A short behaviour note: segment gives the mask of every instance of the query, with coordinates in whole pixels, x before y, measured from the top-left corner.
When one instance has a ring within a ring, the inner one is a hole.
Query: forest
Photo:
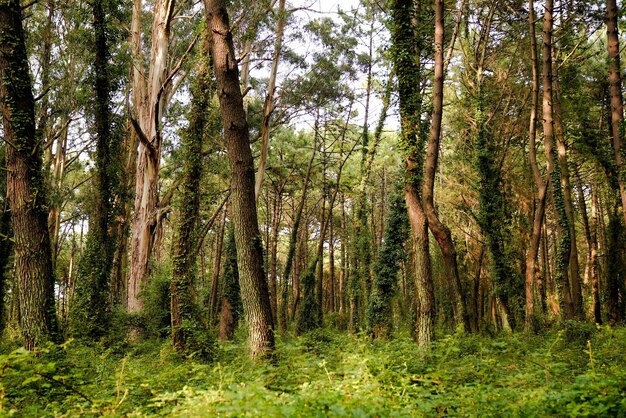
[[[237,416],[264,417],[353,416],[626,416],[626,137],[620,55],[624,46],[624,7],[615,0],[352,0],[344,2],[293,0],[0,0],[0,416]]]

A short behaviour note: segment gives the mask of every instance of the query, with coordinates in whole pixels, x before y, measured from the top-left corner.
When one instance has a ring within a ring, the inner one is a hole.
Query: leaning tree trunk
[[[243,103],[243,99],[239,85],[239,75],[226,6],[223,0],[205,0],[207,23],[212,35],[210,44],[224,130],[223,134],[228,154],[231,176],[231,198],[232,212],[235,228],[235,237],[243,307],[248,326],[250,353],[252,357],[262,357],[271,355],[274,349],[273,323],[267,282],[264,270],[262,241],[259,232],[254,190],[254,168],[249,136],[249,130]]]
[[[392,7],[393,28],[392,33],[392,55],[397,72],[400,116],[401,120],[401,146],[404,152],[405,166],[405,197],[411,229],[413,246],[416,297],[418,301],[417,312],[417,337],[420,348],[427,349],[434,337],[434,319],[435,313],[434,294],[428,242],[428,222],[423,208],[420,194],[423,178],[424,144],[424,134],[420,128],[420,114],[422,106],[422,100],[419,89],[421,73],[419,61],[420,41],[416,35],[412,17],[416,12],[413,1],[407,0],[396,0]]]
[[[51,338],[56,332],[56,316],[54,300],[54,276],[49,232],[47,223],[46,190],[42,170],[42,150],[36,137],[35,126],[34,103],[22,22],[22,9],[19,0],[2,0],[0,4],[0,104],[3,115],[4,139],[6,143],[7,181],[7,195],[14,234],[15,256],[15,275],[19,292],[20,323],[25,347],[31,350],[36,344]]]
[[[424,211],[428,219],[428,225],[442,252],[444,260],[444,265],[447,277],[450,282],[452,291],[450,296],[456,322],[463,325],[466,332],[470,331],[469,318],[466,311],[465,301],[458,270],[456,251],[449,228],[441,222],[435,210],[434,201],[434,183],[440,149],[441,126],[443,111],[444,55],[443,51],[444,33],[444,0],[435,0],[435,56],[433,94],[433,107],[430,134],[424,170],[424,179],[422,191],[422,196]]]

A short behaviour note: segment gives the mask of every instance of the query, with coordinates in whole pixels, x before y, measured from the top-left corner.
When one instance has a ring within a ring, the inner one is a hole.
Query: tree
[[[113,122],[110,107],[111,84],[108,63],[110,56],[107,35],[107,14],[106,3],[102,0],[95,0],[92,4],[94,35],[94,64],[95,82],[94,87],[95,95],[94,120],[96,139],[96,151],[95,155],[96,171],[94,186],[95,195],[89,219],[90,223],[85,253],[81,260],[80,277],[76,287],[75,301],[72,307],[73,320],[72,327],[75,335],[96,338],[105,334],[109,328],[111,305],[109,297],[111,291],[110,282],[115,246],[112,225],[114,213],[114,196],[116,189],[119,163],[116,153],[119,149],[116,136],[112,131],[111,125]]]
[[[46,191],[42,169],[42,149],[36,137],[34,103],[22,22],[22,8],[18,0],[3,0],[0,4],[0,104],[2,108],[7,167],[7,194],[15,240],[15,274],[19,291],[20,321],[25,348],[32,349],[37,344],[53,337],[57,330],[54,297],[54,276],[50,240],[47,224]]]
[[[228,16],[224,2],[220,0],[205,0],[207,26],[211,33],[210,45],[224,130],[223,134],[228,156],[231,173],[231,203],[238,263],[238,267],[243,307],[249,330],[249,349],[252,357],[264,357],[272,355],[274,348],[274,337],[268,286],[264,269],[262,240],[259,233],[254,190],[254,168],[249,139],[249,130],[241,92],[239,85],[239,74]]]
[[[392,7],[392,51],[398,81],[399,105],[401,124],[401,142],[405,163],[405,197],[412,234],[413,258],[416,296],[418,308],[416,331],[419,347],[427,349],[434,337],[434,292],[430,260],[428,236],[428,221],[422,205],[421,187],[423,180],[423,171],[425,136],[420,122],[422,102],[421,92],[419,91],[421,72],[420,62],[421,38],[416,38],[417,30],[413,24],[413,16],[419,16],[420,10],[415,10],[413,2],[405,0],[396,0]]]
[[[180,216],[176,236],[176,241],[174,251],[174,265],[171,286],[172,334],[173,345],[181,350],[185,350],[189,337],[189,328],[197,324],[193,288],[196,275],[196,265],[198,237],[197,229],[200,213],[200,186],[203,170],[203,140],[208,129],[207,115],[210,111],[210,102],[215,90],[213,83],[208,52],[208,39],[206,39],[206,50],[203,50],[196,66],[196,71],[194,83],[192,90],[192,101],[188,127],[183,135],[183,175]]]

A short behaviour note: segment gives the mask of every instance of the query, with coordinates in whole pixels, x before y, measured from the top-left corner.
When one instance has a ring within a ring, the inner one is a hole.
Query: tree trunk
[[[112,235],[111,224],[113,220],[113,204],[117,187],[117,177],[113,167],[119,167],[116,153],[120,150],[115,141],[115,136],[111,134],[110,81],[108,62],[110,55],[107,37],[106,4],[101,0],[93,0],[92,5],[94,33],[95,103],[94,117],[96,136],[96,153],[95,157],[96,173],[94,184],[95,197],[89,219],[89,228],[86,240],[86,250],[81,260],[80,279],[76,288],[76,296],[72,309],[72,328],[76,336],[96,338],[103,336],[109,330],[110,314],[110,280],[116,237]]]
[[[257,200],[259,197],[264,178],[269,145],[269,138],[271,127],[271,117],[275,108],[274,99],[275,101],[276,80],[278,68],[282,50],[282,42],[285,22],[286,18],[285,7],[285,0],[279,0],[277,15],[276,37],[271,69],[268,84],[268,91],[263,106],[263,110],[261,126],[261,146],[255,188],[255,196]]]
[[[147,280],[149,260],[152,252],[159,219],[158,184],[162,140],[160,122],[165,106],[164,92],[168,78],[168,64],[170,25],[174,10],[175,0],[156,0],[154,6],[152,28],[150,68],[146,78],[147,85],[143,85],[144,81],[140,78],[134,88],[138,90],[134,97],[141,95],[140,101],[135,103],[136,111],[140,119],[133,124],[140,140],[135,177],[135,200],[131,247],[131,260],[128,293],[128,312],[139,312],[144,304],[137,296]],[[132,29],[134,41],[136,38],[135,32],[141,9],[141,0],[134,0]],[[136,66],[141,64],[136,62]]]
[[[19,0],[8,0],[0,3],[0,103],[3,115],[4,139],[6,143],[7,183],[7,198],[11,212],[11,218],[14,234],[15,256],[15,275],[19,292],[20,323],[25,347],[30,350],[36,345],[54,336],[57,330],[54,297],[54,276],[49,232],[47,223],[46,192],[42,169],[42,150],[36,137],[35,126],[34,103],[22,22],[22,9]]]
[[[590,269],[592,292],[592,299],[594,322],[597,324],[602,324],[601,306],[600,302],[598,269],[597,256],[597,249],[598,245],[597,232],[598,224],[597,203],[598,199],[597,192],[597,183],[595,180],[596,175],[594,172],[594,179],[591,191],[591,209],[590,232]]]
[[[441,222],[435,210],[434,203],[434,183],[440,148],[441,127],[443,111],[444,55],[443,51],[444,33],[444,0],[435,0],[435,56],[433,94],[433,107],[430,134],[424,169],[424,180],[422,190],[422,197],[424,212],[428,219],[428,225],[442,252],[447,278],[450,282],[452,291],[450,297],[456,323],[462,324],[466,333],[471,330],[465,304],[465,300],[458,271],[456,250],[452,239],[450,230]]]
[[[533,289],[533,283],[536,277],[537,265],[537,259],[541,238],[541,232],[545,211],[545,207],[547,192],[547,186],[541,175],[537,164],[536,149],[536,132],[537,122],[539,87],[538,64],[535,25],[534,0],[529,0],[529,23],[531,44],[532,78],[532,102],[530,114],[529,129],[529,160],[537,192],[533,217],[531,241],[526,256],[525,285],[525,330],[528,331],[534,330],[535,316],[535,301]]]
[[[547,166],[547,172],[551,179],[553,198],[553,202],[557,211],[559,235],[556,254],[557,263],[556,278],[557,288],[563,319],[573,319],[574,313],[568,277],[568,269],[570,249],[570,238],[561,183],[560,167],[555,164],[554,135],[553,108],[552,42],[553,22],[553,0],[546,0],[543,27],[543,116],[544,144]]]
[[[279,324],[281,332],[286,332],[288,309],[288,287],[289,277],[291,276],[294,256],[296,252],[298,241],[298,234],[304,208],[306,201],[307,193],[317,146],[313,143],[313,151],[308,163],[307,170],[304,181],[302,196],[294,215],[288,250],[282,277],[283,279],[283,287],[281,293],[281,302],[279,314]],[[296,294],[294,293],[293,316],[294,315],[297,302]],[[294,281],[294,291],[298,288]],[[294,279],[297,275],[297,274],[294,275]]]
[[[226,222],[226,215],[227,211],[225,209],[223,218],[219,225],[216,235],[216,246],[213,261],[213,266],[211,286],[209,301],[209,323],[216,323],[217,321],[219,309],[218,299],[219,293],[218,289],[219,287],[219,280],[221,267],[221,263],[224,239],[224,235]]]
[[[580,282],[580,271],[578,256],[578,248],[576,240],[576,232],[574,208],[572,200],[571,185],[564,130],[562,123],[562,115],[559,94],[558,72],[553,81],[553,87],[554,95],[553,99],[554,121],[557,143],[557,153],[565,213],[570,243],[570,247],[568,263],[569,267],[569,282],[571,294],[572,307],[575,318],[582,320],[584,316],[582,294]]]
[[[281,219],[282,205],[282,190],[275,192],[274,197],[272,213],[272,218],[271,235],[269,241],[269,283],[270,299],[272,311],[272,316],[274,320],[274,325],[277,325],[278,311],[278,297],[277,274],[277,261],[278,239]]]
[[[613,148],[617,171],[617,176],[623,211],[624,223],[626,225],[626,188],[624,179],[625,175],[623,163],[624,156],[623,135],[621,131],[624,119],[623,100],[621,75],[620,52],[618,22],[618,10],[616,0],[606,0],[607,16],[607,45],[609,61],[608,75],[611,110],[611,126],[613,141]]]
[[[225,4],[223,0],[205,0],[208,26],[212,34],[211,41],[211,49],[224,130],[224,138],[227,150],[231,174],[231,197],[232,213],[235,226],[235,237],[243,307],[249,330],[249,349],[252,357],[264,357],[272,355],[274,350],[274,341],[273,324],[268,287],[263,266],[263,255],[262,242],[259,231],[254,192],[254,169],[249,137],[249,131],[243,104],[243,99],[239,85],[239,75],[232,36]]]
[[[172,279],[170,288],[171,306],[172,344],[179,350],[183,351],[187,349],[190,337],[189,326],[193,323],[200,323],[194,315],[195,305],[193,288],[197,270],[196,266],[198,238],[198,232],[197,228],[200,215],[200,188],[203,170],[203,139],[206,134],[211,101],[215,89],[213,84],[208,51],[208,38],[205,42],[205,51],[201,52],[202,56],[197,65],[196,78],[192,90],[189,124],[182,137],[183,159],[183,177],[181,199],[181,205],[174,249]]]
[[[427,218],[417,198],[418,194],[416,189],[410,186],[406,186],[405,191],[405,196],[410,224],[412,232],[413,256],[415,280],[415,297],[417,304],[417,312],[416,335],[419,347],[425,351],[429,348],[434,338],[435,312],[434,286],[433,284],[429,251],[428,223]]]

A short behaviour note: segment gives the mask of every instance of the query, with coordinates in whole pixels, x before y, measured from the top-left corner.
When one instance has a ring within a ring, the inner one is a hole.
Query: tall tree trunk
[[[412,234],[416,298],[417,302],[417,335],[419,347],[426,350],[434,337],[434,317],[435,313],[434,296],[428,241],[428,224],[421,200],[420,191],[422,187],[425,137],[420,125],[420,114],[422,106],[422,100],[419,89],[421,70],[419,59],[422,39],[416,34],[418,22],[414,21],[414,16],[421,14],[420,5],[408,0],[396,0],[392,6],[392,44],[393,58],[397,73],[401,127],[401,144],[404,154],[406,175],[405,196]]]
[[[96,338],[105,334],[109,330],[110,312],[109,300],[111,271],[115,248],[115,237],[111,233],[111,223],[113,219],[113,202],[117,184],[113,167],[118,167],[118,161],[115,154],[119,149],[111,132],[110,87],[110,79],[108,61],[110,57],[107,36],[107,22],[105,4],[104,0],[93,0],[92,6],[94,33],[95,104],[94,117],[96,136],[96,174],[94,184],[95,198],[90,216],[85,255],[81,260],[81,276],[77,286],[75,302],[72,308],[73,316],[72,328],[77,336]]]
[[[281,304],[279,307],[279,319],[278,321],[281,332],[285,332],[287,327],[288,305],[288,286],[289,278],[292,273],[293,261],[297,248],[299,232],[304,207],[306,203],[307,193],[314,160],[316,153],[317,145],[313,143],[313,150],[309,160],[303,186],[302,196],[294,215],[286,259],[282,277],[283,281],[283,286],[281,292]],[[293,315],[295,315],[295,310],[298,298],[294,297],[294,302]],[[294,291],[297,287],[295,281],[294,283]],[[295,273],[294,277],[298,276]]]
[[[239,85],[239,75],[232,36],[225,4],[223,0],[205,0],[208,26],[211,32],[211,50],[224,130],[224,138],[227,150],[231,174],[231,199],[232,211],[235,227],[235,237],[243,307],[248,326],[250,353],[252,357],[264,357],[272,354],[274,349],[273,323],[267,282],[263,266],[263,256],[262,241],[259,232],[256,208],[254,192],[254,169],[249,137],[249,131],[243,104],[243,99]]]
[[[0,333],[1,335],[7,322],[7,317],[11,310],[5,310],[5,302],[6,288],[10,276],[9,275],[10,256],[13,250],[12,235],[10,220],[10,211],[8,205],[6,192],[7,192],[6,172],[3,170],[0,171]],[[6,167],[6,150],[3,145],[0,149],[0,167]]]
[[[528,133],[529,139],[529,160],[537,192],[533,217],[531,241],[526,256],[525,285],[525,328],[527,332],[534,329],[535,313],[535,299],[533,289],[533,283],[536,277],[537,265],[537,258],[540,244],[547,192],[547,186],[540,173],[537,162],[536,151],[536,136],[539,90],[539,77],[535,25],[534,0],[529,0],[529,33],[531,44],[532,86],[532,101]]]
[[[570,243],[570,247],[568,263],[569,267],[569,282],[571,294],[572,306],[575,318],[580,319],[584,318],[582,294],[580,282],[580,269],[578,257],[578,248],[576,240],[576,232],[574,208],[572,200],[572,191],[567,154],[567,147],[562,120],[562,114],[559,95],[558,71],[553,81],[553,101],[554,121],[557,143],[557,156],[559,165],[564,207],[565,212]]]
[[[623,211],[624,223],[626,225],[626,191],[625,180],[626,174],[624,168],[624,156],[623,135],[621,131],[624,119],[623,100],[621,75],[620,52],[618,22],[618,10],[616,0],[606,0],[607,44],[609,63],[608,73],[611,110],[611,126],[613,141],[613,148],[615,161],[618,174],[617,176]]]
[[[465,304],[465,298],[462,289],[458,270],[456,250],[452,239],[450,230],[441,222],[435,210],[434,203],[434,184],[440,148],[441,127],[443,111],[444,54],[443,50],[444,36],[444,0],[435,0],[435,55],[433,93],[433,107],[430,134],[424,169],[424,180],[422,190],[422,198],[425,215],[428,219],[428,225],[442,252],[447,278],[450,282],[452,291],[450,296],[456,323],[462,325],[467,333],[471,330]]]
[[[570,249],[570,237],[561,184],[561,178],[560,167],[555,164],[554,133],[553,108],[553,74],[552,70],[553,14],[553,0],[546,0],[543,25],[543,118],[544,144],[548,173],[551,179],[553,202],[557,211],[559,235],[556,254],[557,263],[556,278],[557,288],[563,319],[573,319],[574,313],[568,277],[568,269]]]
[[[596,173],[594,173],[594,179],[591,192],[591,209],[590,232],[590,269],[592,292],[592,299],[594,322],[597,324],[602,324],[601,305],[600,301],[599,288],[598,265],[597,258],[598,254],[597,250],[598,246],[597,232],[598,228],[598,219],[597,206],[598,200],[597,181],[595,181]]]
[[[216,246],[213,261],[213,266],[211,286],[209,301],[209,311],[210,315],[209,322],[212,323],[217,322],[219,307],[218,301],[219,291],[218,292],[221,266],[226,220],[226,215],[227,211],[225,210],[222,220],[219,225],[216,235]]]
[[[29,349],[53,336],[57,331],[54,297],[54,276],[49,232],[47,223],[46,190],[42,169],[42,150],[36,137],[35,126],[34,103],[22,22],[22,9],[19,0],[7,0],[0,3],[0,104],[3,115],[4,139],[6,143],[7,181],[7,198],[11,212],[11,219],[14,232],[15,250],[15,275],[19,292],[20,323],[25,347]]]
[[[272,215],[271,235],[269,241],[269,250],[268,254],[269,260],[269,283],[270,299],[272,311],[272,316],[274,320],[274,325],[277,325],[278,311],[278,303],[277,270],[277,258],[278,242],[282,208],[282,190],[275,191],[273,202]]]
[[[591,233],[590,224],[582,181],[577,167],[575,167],[574,172],[576,180],[577,195],[577,199],[585,234],[585,239],[587,247],[586,262],[583,284],[589,284],[591,273],[591,251],[592,247],[591,242]]]
[[[172,343],[178,350],[188,350],[190,335],[189,327],[190,323],[200,323],[194,315],[194,293],[193,289],[197,270],[196,266],[198,238],[198,232],[197,228],[200,215],[200,186],[203,170],[203,139],[206,134],[210,103],[215,90],[212,79],[208,49],[208,35],[205,33],[205,50],[201,51],[202,56],[197,65],[196,77],[192,91],[189,125],[182,137],[183,157],[183,176],[180,211],[173,257],[173,267],[170,291],[171,303]]]
[[[152,28],[150,68],[146,79],[147,85],[141,86],[135,84],[135,97],[140,96],[140,101],[135,103],[136,111],[139,117],[138,122],[133,119],[133,125],[140,140],[135,177],[135,198],[131,248],[131,260],[128,293],[128,312],[139,312],[144,305],[137,296],[147,280],[149,260],[152,252],[159,219],[158,183],[161,147],[162,143],[160,122],[166,102],[164,93],[168,76],[168,64],[170,25],[174,10],[175,0],[155,0],[154,5]],[[141,0],[134,0],[132,29],[134,41],[136,38],[135,32],[141,9]],[[136,81],[141,85],[145,82],[140,79]],[[141,64],[135,62],[136,67]]]

